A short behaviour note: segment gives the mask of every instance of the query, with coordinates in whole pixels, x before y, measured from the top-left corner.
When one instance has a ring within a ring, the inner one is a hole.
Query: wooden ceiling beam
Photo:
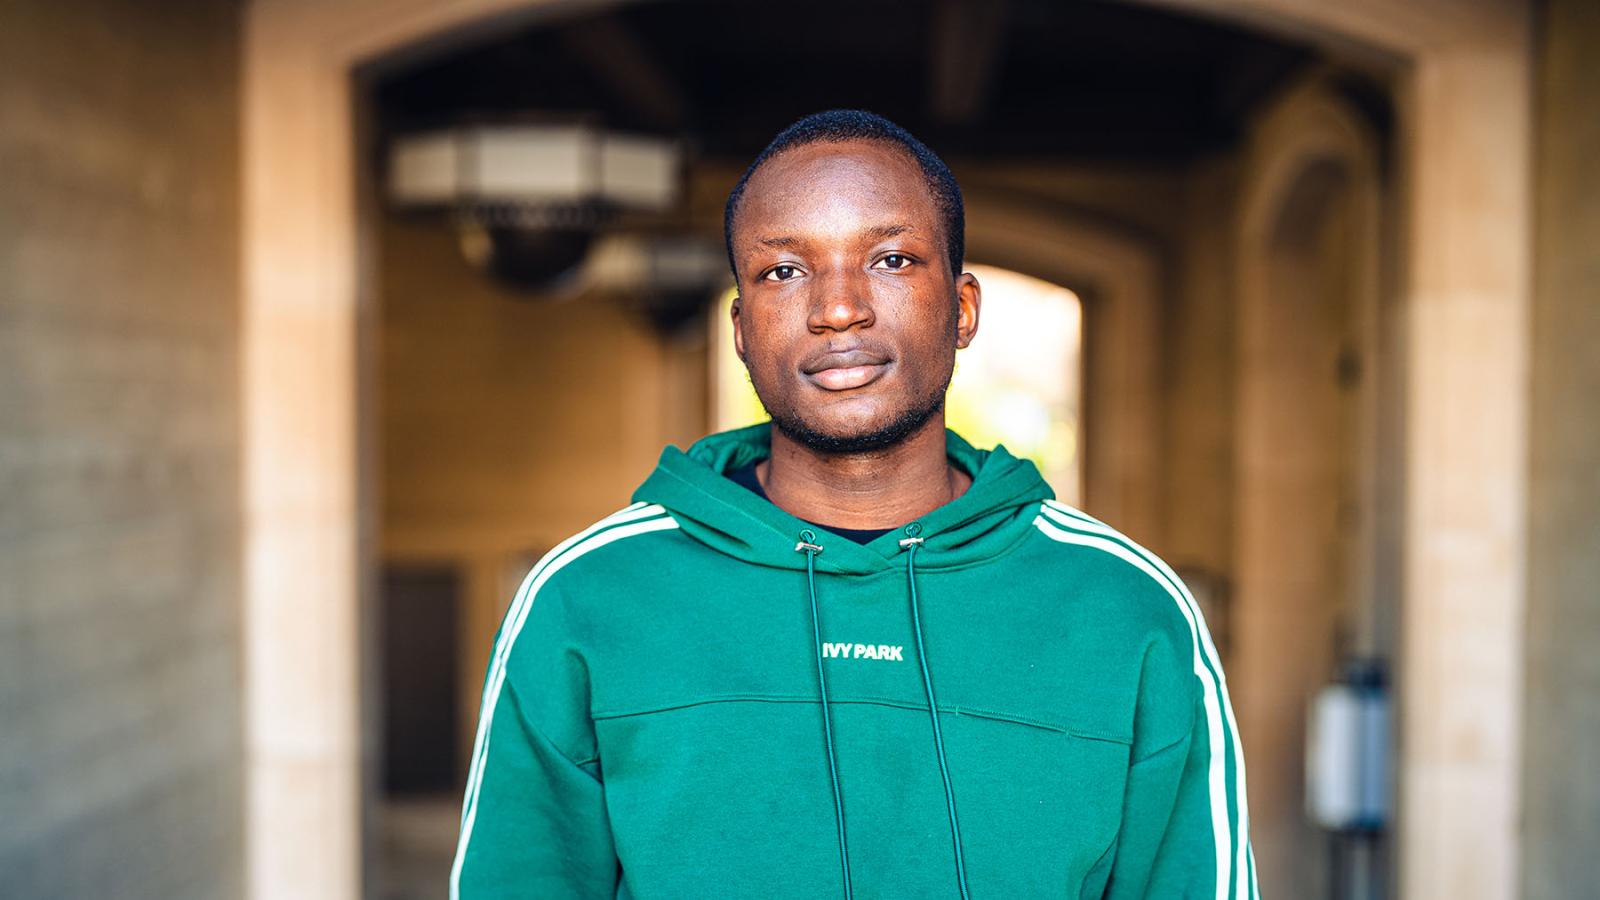
[[[667,130],[681,130],[686,124],[690,102],[670,72],[658,62],[649,49],[616,16],[608,15],[575,22],[563,31],[563,39],[568,48],[593,72],[618,99],[643,119]]]
[[[988,101],[1003,52],[1007,7],[1005,0],[938,0],[934,9],[929,52],[929,113],[938,123],[960,125],[975,121]]]

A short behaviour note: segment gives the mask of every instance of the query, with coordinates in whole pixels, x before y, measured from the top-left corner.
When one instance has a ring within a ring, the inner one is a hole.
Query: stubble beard
[[[889,420],[866,431],[847,434],[830,433],[812,426],[791,407],[769,403],[762,398],[774,426],[788,438],[817,453],[833,455],[871,453],[895,446],[919,431],[937,414],[943,410],[952,372],[946,376],[934,391],[901,410]]]

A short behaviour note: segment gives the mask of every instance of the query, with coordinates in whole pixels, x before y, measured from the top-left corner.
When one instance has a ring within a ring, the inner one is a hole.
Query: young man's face
[[[942,219],[918,163],[897,146],[869,141],[811,144],[789,149],[768,160],[749,180],[733,226],[733,253],[737,263],[739,297],[732,309],[735,343],[758,395],[781,431],[815,450],[856,453],[891,445],[911,434],[941,409],[957,349],[968,345],[976,331],[980,298],[977,282],[969,273],[954,277],[946,253]]]

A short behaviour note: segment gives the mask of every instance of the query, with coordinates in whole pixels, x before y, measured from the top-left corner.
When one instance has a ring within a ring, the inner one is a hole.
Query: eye
[[[780,282],[789,280],[799,275],[800,271],[798,267],[790,264],[781,264],[774,267],[763,276],[763,280]]]
[[[915,262],[910,256],[892,252],[876,262],[873,267],[896,271],[907,268]]]

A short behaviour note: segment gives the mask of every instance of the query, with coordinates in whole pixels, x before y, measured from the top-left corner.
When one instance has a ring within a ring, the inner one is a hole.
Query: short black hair
[[[732,240],[733,226],[747,183],[758,169],[769,160],[787,150],[816,143],[841,143],[854,140],[878,141],[898,147],[910,155],[918,164],[943,222],[949,264],[954,275],[960,275],[964,258],[964,205],[959,185],[945,162],[917,138],[895,123],[877,114],[862,110],[834,109],[805,116],[782,130],[761,152],[742,175],[730,193],[724,212],[724,235],[731,270],[737,282],[737,271]]]

